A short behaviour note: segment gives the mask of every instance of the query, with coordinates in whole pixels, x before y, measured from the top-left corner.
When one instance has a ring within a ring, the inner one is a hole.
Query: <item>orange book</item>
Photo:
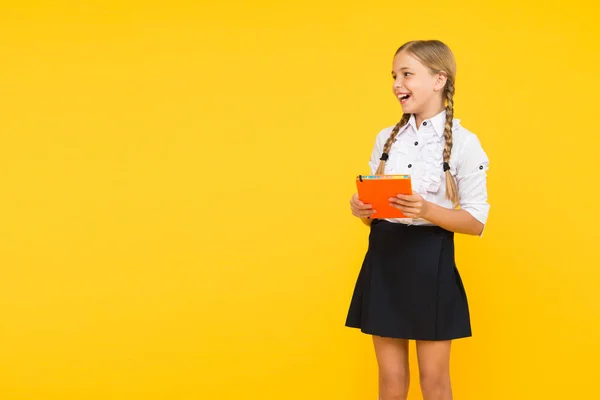
[[[376,212],[371,216],[372,219],[377,218],[407,218],[399,209],[390,206],[388,198],[395,197],[399,194],[412,194],[412,185],[410,175],[359,175],[356,179],[359,200],[366,204],[371,204],[373,208]]]

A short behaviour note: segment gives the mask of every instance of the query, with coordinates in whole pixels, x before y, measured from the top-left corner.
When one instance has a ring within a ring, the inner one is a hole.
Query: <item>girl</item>
[[[407,218],[382,220],[369,218],[375,212],[370,205],[362,203],[355,194],[350,201],[352,213],[370,227],[369,244],[356,284],[345,324],[372,336],[379,373],[379,400],[406,399],[409,387],[408,340],[416,341],[421,390],[424,400],[452,400],[449,368],[451,340],[471,336],[470,316],[466,294],[454,260],[454,232],[482,236],[489,210],[487,200],[486,177],[488,159],[476,136],[460,125],[459,120],[453,118],[456,68],[453,52],[443,43],[436,40],[407,42],[396,51],[392,63],[393,93],[400,103],[403,113],[400,123],[382,130],[377,136],[370,161],[371,174],[411,174],[414,195],[400,195],[389,199],[391,205],[401,210]]]

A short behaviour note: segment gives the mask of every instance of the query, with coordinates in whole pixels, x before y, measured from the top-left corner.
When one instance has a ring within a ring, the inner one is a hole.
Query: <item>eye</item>
[[[404,75],[405,76],[411,75],[413,74],[409,72],[405,72]]]

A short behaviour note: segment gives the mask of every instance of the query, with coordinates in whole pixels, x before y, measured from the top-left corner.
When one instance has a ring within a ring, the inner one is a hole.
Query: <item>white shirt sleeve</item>
[[[379,165],[381,156],[383,151],[383,146],[389,135],[390,129],[384,129],[380,131],[376,138],[369,163],[370,170],[372,175],[374,175]],[[386,136],[386,131],[387,133],[388,136]]]
[[[476,135],[472,135],[466,142],[463,148],[457,168],[456,182],[460,201],[460,209],[467,211],[480,222],[485,225],[488,217],[490,206],[488,202],[487,185],[487,172],[489,165],[489,160]]]

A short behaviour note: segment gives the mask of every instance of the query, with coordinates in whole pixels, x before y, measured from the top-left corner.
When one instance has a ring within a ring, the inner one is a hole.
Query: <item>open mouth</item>
[[[398,97],[399,101],[400,99],[401,104],[403,104],[412,96],[409,94],[399,94]]]

